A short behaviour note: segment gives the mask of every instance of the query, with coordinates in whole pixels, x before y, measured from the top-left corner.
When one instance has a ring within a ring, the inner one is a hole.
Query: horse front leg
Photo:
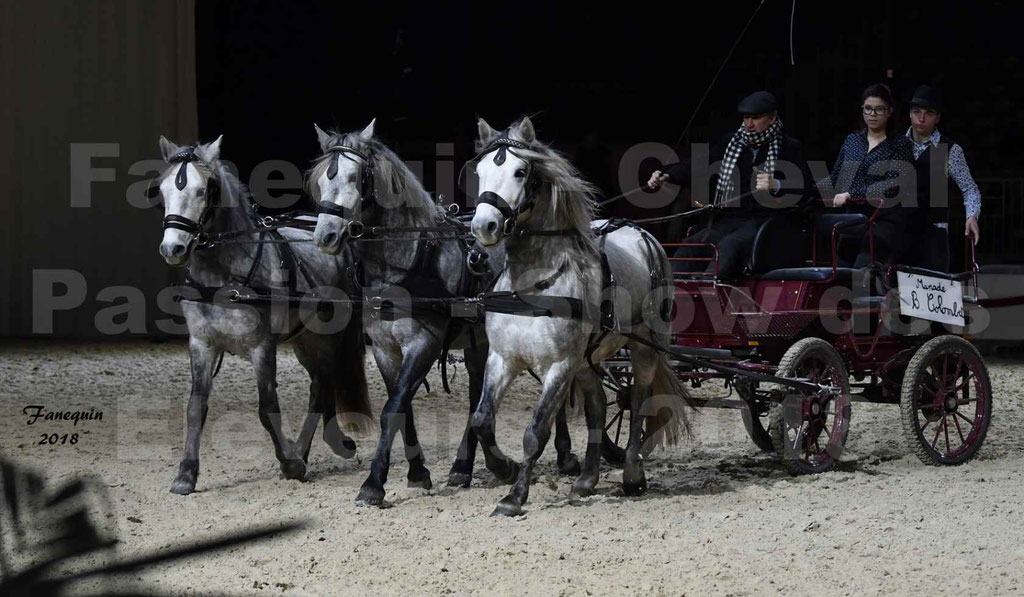
[[[423,463],[422,451],[418,445],[411,413],[411,400],[433,363],[438,351],[431,340],[421,340],[418,345],[405,350],[394,387],[389,389],[389,396],[380,416],[380,437],[374,458],[371,463],[369,475],[362,485],[356,499],[357,505],[376,506],[383,505],[394,436],[401,430],[406,443],[417,442],[407,448],[406,454],[410,459],[410,484],[415,478],[421,482],[425,478],[429,484],[429,473]]]
[[[259,419],[271,437],[282,472],[287,479],[304,479],[306,471],[306,465],[301,452],[301,447],[286,438],[282,429],[283,422],[277,393],[276,370],[276,341],[269,339],[252,350],[250,359],[256,375],[259,397]]]
[[[496,444],[495,429],[496,410],[505,391],[521,370],[516,370],[510,367],[500,354],[492,351],[488,355],[480,401],[471,419],[473,430],[483,450],[486,466],[503,483],[513,483],[519,474],[519,465],[500,450]]]
[[[192,338],[189,343],[189,347],[192,381],[191,392],[187,408],[187,426],[183,457],[179,466],[179,471],[172,484],[170,492],[180,495],[188,495],[194,491],[199,473],[199,452],[201,435],[208,411],[208,400],[211,389],[217,361],[224,351]]]
[[[463,436],[459,446],[456,458],[449,473],[448,486],[455,487],[468,488],[471,483],[478,440],[472,426],[472,418],[479,405],[481,394],[487,358],[487,349],[477,349],[467,348],[464,352],[464,359],[469,381],[469,414]]]
[[[540,400],[530,423],[526,429],[523,440],[524,460],[517,478],[510,491],[498,504],[492,515],[517,516],[523,514],[523,506],[528,499],[530,478],[536,462],[542,453],[551,434],[551,428],[559,410],[565,401],[569,381],[572,377],[569,361],[561,361],[550,368],[545,376],[544,385]]]

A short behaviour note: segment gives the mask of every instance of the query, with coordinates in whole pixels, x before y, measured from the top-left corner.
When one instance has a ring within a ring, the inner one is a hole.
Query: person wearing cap
[[[709,158],[715,183],[711,204],[716,207],[708,224],[680,242],[687,243],[714,243],[718,249],[717,271],[720,278],[735,278],[747,263],[754,240],[760,225],[780,208],[791,207],[809,200],[813,192],[813,180],[799,141],[783,133],[783,125],[778,116],[778,102],[774,95],[766,91],[758,91],[741,100],[737,108],[742,117],[742,124],[737,131],[727,134],[710,148]],[[648,182],[649,189],[657,190],[666,182],[683,187],[691,184],[691,160],[687,159],[655,171]],[[674,257],[700,258],[707,251],[697,247],[680,247]],[[674,262],[675,270],[692,272],[701,270],[702,261]],[[707,273],[715,273],[715,262],[706,266]],[[716,163],[721,163],[717,173],[713,170]],[[704,207],[700,202],[694,202],[695,207]]]
[[[968,167],[962,147],[951,139],[939,132],[937,126],[940,121],[943,107],[941,97],[936,89],[922,85],[916,89],[910,101],[910,115],[911,125],[905,135],[911,141],[918,181],[919,206],[925,211],[921,218],[929,225],[948,230],[948,212],[949,198],[958,190],[962,193],[966,216],[965,235],[973,236],[973,242],[977,244],[979,237],[978,217],[981,210],[981,195]],[[930,247],[930,251],[939,251],[948,256],[948,241],[944,247]]]

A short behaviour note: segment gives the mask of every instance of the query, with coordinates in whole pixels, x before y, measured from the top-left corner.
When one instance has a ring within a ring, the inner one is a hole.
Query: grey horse
[[[443,301],[480,293],[492,280],[473,276],[466,266],[466,245],[452,237],[461,231],[454,223],[445,224],[444,211],[434,202],[413,173],[388,147],[374,137],[374,121],[362,131],[342,135],[315,127],[323,154],[306,176],[310,195],[322,206],[313,240],[324,253],[335,254],[348,244],[355,221],[361,223],[364,230],[385,229],[384,238],[367,235],[360,243],[359,258],[364,270],[364,326],[371,339],[372,350],[389,395],[380,417],[381,435],[368,477],[355,500],[362,505],[379,505],[383,503],[393,440],[401,430],[409,463],[408,482],[409,486],[431,488],[431,479],[418,444],[411,399],[445,348],[463,349],[469,380],[469,414],[476,410],[488,347],[487,337],[478,326],[464,324]],[[467,424],[448,482],[450,486],[469,487],[478,440]],[[519,474],[519,466],[494,445],[483,453],[489,469],[504,482],[512,482]],[[558,467],[565,475],[579,472],[579,460],[572,454],[564,412],[559,416]],[[404,312],[390,315],[381,306],[385,303]],[[409,228],[441,228],[445,231],[400,231]],[[432,305],[416,299],[436,299]]]
[[[335,453],[346,458],[355,455],[355,443],[338,427],[338,412],[357,421],[370,413],[363,361],[365,349],[358,318],[348,325],[331,320],[324,325],[317,312],[302,309],[285,295],[345,287],[345,269],[352,261],[349,253],[328,257],[312,247],[310,232],[289,228],[281,229],[278,244],[255,242],[268,239],[256,232],[244,233],[261,226],[247,188],[220,162],[221,137],[211,143],[188,147],[178,146],[161,136],[160,147],[168,167],[154,183],[154,194],[162,199],[165,216],[160,253],[169,265],[187,265],[189,286],[182,290],[182,308],[189,332],[192,387],[187,409],[187,428],[183,457],[170,491],[183,495],[194,492],[199,472],[199,444],[214,376],[225,351],[247,358],[254,368],[258,388],[260,421],[270,434],[282,471],[287,478],[302,480],[318,420],[323,419],[323,438]],[[285,437],[277,392],[276,367],[278,343],[290,339],[297,358],[310,375],[309,410],[296,442]],[[221,300],[233,292],[258,293],[262,291],[281,298],[264,304],[244,304]],[[231,242],[208,248],[200,248],[206,238],[236,233]],[[291,257],[304,275],[298,275],[281,266]],[[335,313],[340,322],[346,313]]]
[[[517,376],[529,368],[543,379],[541,398],[523,438],[525,460],[509,494],[501,500],[493,514],[518,515],[527,499],[532,468],[546,445],[554,417],[565,401],[572,383],[593,385],[592,366],[628,347],[635,379],[630,400],[631,416],[622,487],[627,495],[638,495],[647,488],[642,463],[644,444],[674,438],[686,423],[685,409],[689,396],[670,368],[668,360],[653,347],[668,342],[667,301],[672,298],[671,269],[663,249],[650,234],[636,227],[594,220],[593,189],[564,157],[537,140],[532,122],[525,117],[501,134],[481,119],[478,123],[477,162],[480,196],[471,230],[480,244],[493,247],[503,240],[508,263],[493,290],[514,292],[562,309],[550,318],[488,312],[486,327],[490,344],[481,399],[472,421],[485,451],[493,440],[495,409],[505,391]],[[585,408],[591,436],[582,472],[573,487],[578,495],[592,492],[598,480],[600,433],[605,424],[605,403],[591,390]],[[603,286],[602,251],[606,257],[614,284],[611,297]],[[644,417],[667,418],[656,427],[649,420],[647,440],[642,439]],[[611,302],[610,322],[599,326],[605,312],[598,305]],[[600,238],[594,230],[604,227],[609,231]]]

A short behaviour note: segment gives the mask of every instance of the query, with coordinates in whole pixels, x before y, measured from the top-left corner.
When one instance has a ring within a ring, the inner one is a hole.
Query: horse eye
[[[518,169],[514,174],[514,176],[518,179],[525,178],[527,172],[523,169]]]
[[[198,189],[196,193],[197,197],[201,197],[205,196],[206,192],[206,188],[200,188],[202,189]]]

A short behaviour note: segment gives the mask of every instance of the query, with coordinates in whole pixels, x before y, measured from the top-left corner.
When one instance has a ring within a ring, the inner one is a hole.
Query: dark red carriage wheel
[[[851,409],[848,374],[842,359],[831,344],[819,338],[806,338],[791,346],[781,359],[776,376],[805,379],[814,383],[832,386],[840,390],[834,393],[803,392],[787,387],[778,387],[787,397],[780,403],[773,403],[770,410],[770,432],[776,450],[791,473],[795,474],[823,472],[832,467],[841,455],[848,435]]]
[[[920,460],[929,465],[959,465],[971,459],[982,445],[991,419],[991,384],[987,369],[977,349],[962,337],[947,335],[934,338],[921,346],[911,359],[904,375],[901,393],[901,408],[904,437]]]

